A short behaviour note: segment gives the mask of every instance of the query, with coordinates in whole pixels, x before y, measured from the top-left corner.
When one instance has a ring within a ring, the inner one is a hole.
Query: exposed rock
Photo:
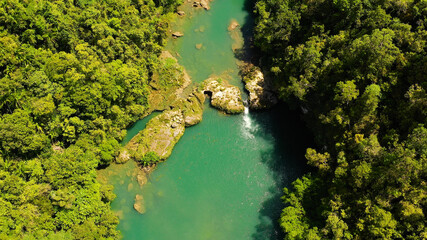
[[[119,154],[116,158],[116,163],[122,164],[127,162],[130,158],[131,156],[128,151],[128,150],[124,148],[124,149],[121,150]]]
[[[205,9],[205,10],[209,10],[210,8],[210,0],[198,0],[193,2],[193,7],[201,7]]]
[[[129,153],[131,158],[138,160],[142,159],[147,152],[154,152],[163,160],[169,157],[175,145],[184,133],[185,129],[185,124],[182,112],[179,110],[168,110],[150,120],[146,126],[145,129],[140,132],[124,147]]]
[[[182,107],[182,112],[184,116],[185,126],[187,127],[195,125],[201,122],[202,121],[203,113],[203,104],[205,100],[204,94],[196,91],[194,91],[187,99],[183,101]]]
[[[185,14],[185,12],[183,11],[177,11],[177,14],[180,16],[184,16]]]
[[[201,0],[200,2],[200,6],[205,9],[208,10],[210,9],[210,4],[209,0]]]
[[[146,210],[144,199],[142,195],[137,194],[135,197],[134,209],[141,214],[143,214],[147,211]]]
[[[237,50],[241,51],[244,45],[244,40],[242,32],[239,27],[240,27],[239,23],[234,19],[232,19],[227,29],[228,29],[228,32],[233,41],[232,46],[232,50],[236,53]]]
[[[181,32],[177,31],[172,33],[172,37],[177,38],[182,37],[185,35]]]
[[[244,111],[244,107],[243,102],[241,97],[241,93],[238,87],[230,85],[228,82],[219,78],[209,78],[203,82],[203,88],[202,92],[205,93],[211,94],[211,105],[216,108],[230,114],[235,114],[240,113]]]
[[[245,82],[245,87],[249,93],[249,107],[256,110],[269,108],[276,104],[277,104],[278,100],[274,92],[270,82],[264,78],[264,74],[262,72],[260,68],[252,65],[247,65],[244,70],[242,70],[243,81]]]
[[[159,59],[165,63],[172,58],[176,64],[170,68],[168,74],[174,74],[172,75],[167,75],[163,74],[163,76],[173,76],[169,79],[166,79],[169,85],[161,84],[165,79],[162,80],[162,72],[156,71],[153,74],[152,79],[149,86],[153,89],[148,97],[150,108],[148,112],[155,110],[162,111],[168,109],[171,103],[178,101],[183,92],[191,83],[191,79],[186,71],[178,64],[178,60],[168,51],[163,51]]]
[[[114,213],[120,220],[123,219],[124,215],[123,210],[118,210],[120,211],[115,211]]]
[[[236,28],[240,26],[238,22],[234,19],[232,19],[228,27],[228,31],[232,31],[236,29]]]

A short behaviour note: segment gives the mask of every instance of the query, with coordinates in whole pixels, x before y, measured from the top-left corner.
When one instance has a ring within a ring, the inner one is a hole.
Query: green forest
[[[294,182],[293,187],[285,190],[283,198],[286,206],[281,215],[280,224],[286,234],[286,239],[427,239],[427,117],[427,0],[335,0],[331,1],[315,0],[259,0],[256,5],[255,43],[262,52],[262,63],[274,80],[281,98],[294,108],[302,111],[304,119],[315,135],[316,145],[306,151],[307,162],[316,169]]]
[[[311,170],[284,190],[282,199],[285,205],[279,221],[287,239],[427,239],[427,0],[253,0],[255,20],[253,42],[260,54],[261,66],[272,80],[279,96],[288,106],[299,111],[304,121],[315,137],[315,143],[304,155]],[[154,79],[161,79],[161,89],[170,87],[170,68],[176,65],[158,59],[166,43],[173,16],[182,0],[0,0],[0,239],[89,239],[119,239],[118,219],[109,206],[115,197],[112,186],[98,183],[96,170],[107,167],[117,156],[128,127],[151,112],[149,99]],[[159,161],[159,157],[151,152],[141,159],[144,166]]]
[[[181,1],[171,0],[102,0],[60,0],[56,1],[40,0],[0,0],[0,203],[0,239],[116,239],[120,236],[116,228],[119,220],[110,209],[110,202],[115,198],[111,186],[99,184],[96,179],[96,169],[107,166],[116,156],[128,126],[145,115],[148,105],[147,97],[150,92],[148,85],[155,70],[160,66],[158,58],[164,45],[171,15]]]

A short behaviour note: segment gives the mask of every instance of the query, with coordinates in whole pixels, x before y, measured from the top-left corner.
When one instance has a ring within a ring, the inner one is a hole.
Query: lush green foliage
[[[117,1],[67,0],[56,1],[0,0],[0,224],[0,239],[117,239],[118,233],[115,229],[119,219],[110,211],[110,202],[114,197],[111,187],[100,185],[96,180],[95,168],[107,165],[115,158],[128,125],[140,118],[148,107],[149,82],[153,73],[164,66],[158,59],[164,44],[170,13],[182,1],[122,0]]]
[[[142,158],[140,162],[145,166],[149,166],[157,163],[160,162],[160,158],[155,152],[149,151],[151,152],[146,153],[143,158]]]
[[[256,32],[255,41],[264,53],[263,63],[267,66],[274,77],[281,97],[293,106],[301,108],[309,125],[316,135],[319,146],[317,150],[308,148],[306,156],[310,165],[319,169],[295,182],[292,191],[285,190],[284,200],[287,205],[282,214],[281,223],[288,239],[427,239],[427,128],[427,30],[427,0],[336,0],[332,1],[260,0],[256,6]]]

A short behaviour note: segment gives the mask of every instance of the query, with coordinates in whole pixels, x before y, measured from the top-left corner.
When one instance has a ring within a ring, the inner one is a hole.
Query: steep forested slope
[[[101,1],[81,0],[72,1],[66,0],[51,1],[45,0],[0,0],[0,239],[116,239],[119,233],[115,230],[118,221],[110,209],[110,202],[114,197],[110,187],[100,185],[96,180],[95,169],[109,164],[116,156],[120,141],[126,133],[125,128],[141,117],[148,106],[147,97],[149,93],[148,83],[153,72],[159,65],[158,57],[164,44],[170,10],[174,10],[180,1],[124,0],[105,0]]]
[[[318,145],[315,149],[307,149],[306,157],[309,164],[318,168],[316,172],[307,175],[295,182],[292,190],[285,189],[284,201],[287,205],[282,214],[281,224],[289,239],[427,239],[426,219],[427,209],[427,62],[427,0],[336,0],[332,1],[260,0],[256,6],[256,43],[264,54],[262,61],[273,77],[281,97],[291,105],[301,109],[307,122],[315,134]]]

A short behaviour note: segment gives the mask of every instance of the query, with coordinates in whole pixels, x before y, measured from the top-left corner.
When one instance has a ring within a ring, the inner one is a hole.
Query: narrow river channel
[[[114,192],[117,196],[111,207],[120,215],[119,229],[125,240],[141,239],[148,240],[198,240],[283,239],[276,223],[283,206],[280,199],[283,187],[288,185],[304,172],[304,151],[308,134],[296,113],[288,111],[286,106],[280,105],[269,111],[259,112],[246,111],[243,115],[227,116],[213,109],[206,103],[202,122],[196,126],[188,128],[167,161],[158,165],[157,169],[150,175],[148,183],[140,188],[131,173],[135,165],[134,161],[120,166],[112,166],[106,171],[115,171],[108,181],[115,186]],[[177,55],[180,64],[186,68],[194,82],[200,82],[212,75],[227,75],[230,83],[242,88],[235,57],[232,48],[234,42],[226,29],[233,18],[242,26],[250,23],[251,19],[245,7],[245,0],[214,0],[209,11],[202,10],[188,13],[187,17],[177,22],[177,30],[184,32],[185,36],[169,43],[168,50]],[[141,215],[132,209],[136,193],[144,196],[146,213]],[[148,119],[142,119],[128,133],[128,140],[139,131],[143,129]],[[196,44],[202,44],[200,49],[196,48]]]

